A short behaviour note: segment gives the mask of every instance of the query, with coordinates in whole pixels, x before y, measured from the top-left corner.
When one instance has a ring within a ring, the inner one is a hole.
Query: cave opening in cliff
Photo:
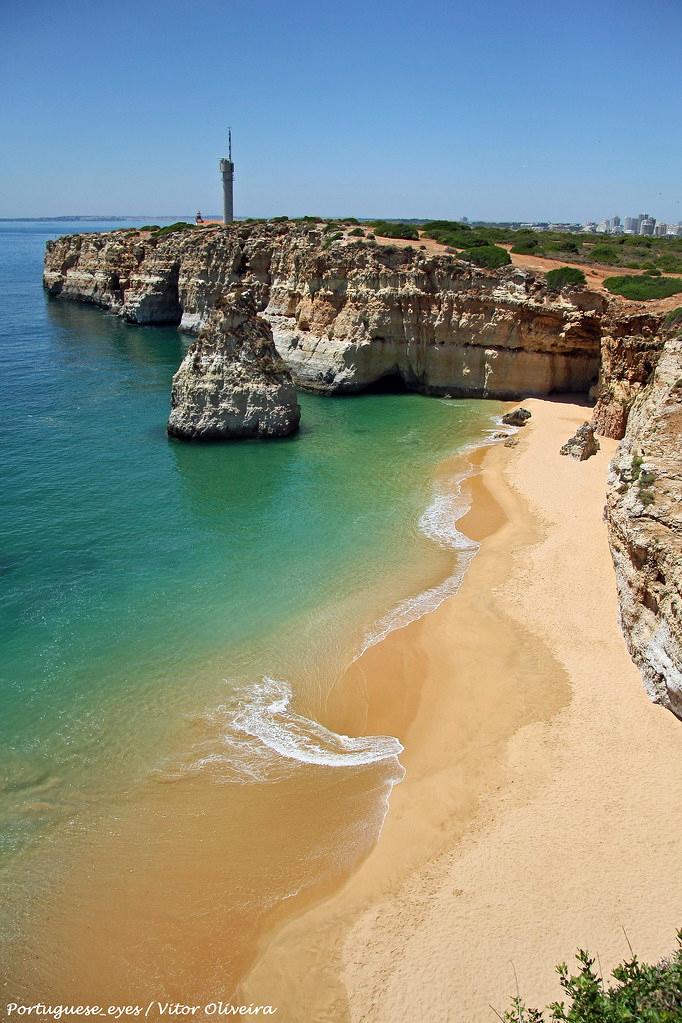
[[[401,373],[396,369],[372,382],[363,389],[363,393],[372,394],[398,394],[407,393],[409,389]]]

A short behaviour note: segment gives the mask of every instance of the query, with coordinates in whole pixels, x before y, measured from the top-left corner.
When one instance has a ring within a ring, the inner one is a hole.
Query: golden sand
[[[607,464],[616,442],[602,440],[599,455],[583,464],[559,455],[559,447],[590,414],[581,406],[534,400],[525,403],[534,415],[515,448],[490,448],[474,481],[474,507],[460,526],[483,543],[458,594],[424,619],[391,635],[355,664],[346,692],[361,686],[368,708],[363,728],[401,736],[406,779],[394,791],[379,843],[339,892],[283,925],[268,939],[242,987],[243,1000],[278,1005],[278,1020],[294,1023],[329,1021],[476,1021],[494,1019],[489,1004],[503,1010],[518,987],[531,1003],[544,1003],[560,994],[553,965],[582,945],[598,953],[605,972],[628,951],[623,929],[641,957],[657,958],[671,949],[682,918],[682,889],[676,876],[682,853],[682,726],[672,715],[648,702],[619,630],[614,577],[602,515]]]

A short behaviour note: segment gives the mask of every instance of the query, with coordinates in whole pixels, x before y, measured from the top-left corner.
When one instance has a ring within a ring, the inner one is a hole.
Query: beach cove
[[[512,450],[498,445],[484,453],[470,513],[459,524],[481,547],[458,593],[428,617],[391,636],[357,667],[358,681],[387,694],[417,690],[404,739],[404,782],[392,792],[391,808],[378,844],[340,893],[283,927],[264,948],[241,993],[280,1005],[283,1019],[373,1021],[491,1019],[518,991],[531,1005],[543,1005],[560,994],[554,963],[570,959],[579,946],[598,954],[604,975],[627,953],[627,939],[644,960],[667,955],[682,917],[682,894],[673,868],[681,854],[682,740],[676,718],[648,701],[618,627],[617,601],[605,526],[601,520],[608,461],[616,442],[601,440],[601,452],[588,463],[560,457],[558,448],[586,417],[586,408],[549,400],[524,403],[534,413]]]

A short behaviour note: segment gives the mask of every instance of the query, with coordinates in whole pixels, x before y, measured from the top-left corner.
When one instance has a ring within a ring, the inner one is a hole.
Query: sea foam
[[[313,719],[292,710],[293,690],[289,682],[265,676],[261,681],[233,690],[228,702],[213,709],[206,716],[207,738],[195,746],[188,761],[177,770],[165,771],[163,776],[171,781],[200,772],[210,772],[217,780],[246,783],[278,781],[304,766],[323,768],[357,768],[392,760],[395,766],[389,771],[391,783],[401,779],[403,771],[397,759],[404,748],[397,738],[382,735],[354,737],[335,732]]]

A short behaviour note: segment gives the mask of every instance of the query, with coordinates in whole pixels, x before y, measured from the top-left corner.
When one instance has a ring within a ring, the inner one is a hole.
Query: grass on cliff
[[[595,968],[595,960],[585,950],[579,950],[576,956],[579,966],[577,974],[570,974],[566,964],[559,964],[557,970],[566,1000],[550,1004],[545,1010],[529,1008],[518,995],[504,1014],[498,1015],[502,1023],[592,1023],[682,1023],[682,930],[678,934],[678,947],[669,958],[654,965],[641,963],[631,949],[631,956],[613,970],[614,984],[607,982]]]
[[[669,278],[660,276],[652,276],[646,274],[639,276],[617,276],[606,278],[603,285],[612,293],[632,300],[643,301],[665,298],[682,292],[682,279]]]
[[[682,306],[680,306],[668,313],[664,319],[664,324],[669,327],[682,327]]]

